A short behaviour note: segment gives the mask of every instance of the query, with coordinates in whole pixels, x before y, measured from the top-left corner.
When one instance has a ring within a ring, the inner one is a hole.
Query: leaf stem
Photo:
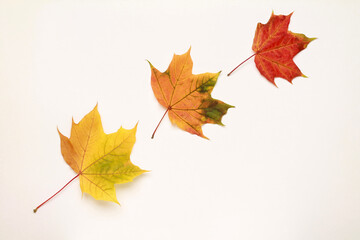
[[[244,63],[257,54],[255,53],[242,62],[229,73],[226,75],[229,76],[233,73],[231,72],[233,72]]]
[[[170,109],[171,111],[171,106],[169,106],[162,117],[154,131],[152,135],[151,139],[153,139],[156,132],[160,124],[165,116]]]
[[[39,208],[51,199],[61,191],[75,179],[81,174],[79,173],[67,183],[58,191],[53,195],[37,207],[33,210],[34,212],[35,214]]]

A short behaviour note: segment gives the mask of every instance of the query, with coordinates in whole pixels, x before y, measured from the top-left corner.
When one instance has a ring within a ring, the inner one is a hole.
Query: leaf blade
[[[306,48],[309,43],[316,38],[307,38],[304,34],[293,33],[288,31],[288,27],[292,13],[286,16],[282,15],[275,15],[273,12],[269,20],[266,24],[258,23],[253,42],[252,48],[255,53],[255,57],[254,62],[260,73],[269,81],[275,85],[275,78],[280,77],[285,79],[291,83],[294,77],[305,76],[293,61],[293,59],[298,53]]]
[[[173,58],[167,70],[162,73],[158,70],[150,63],[152,72],[151,77],[151,85],[155,96],[159,103],[165,108],[171,122],[183,130],[207,139],[202,132],[202,124],[211,123],[222,125],[221,120],[222,116],[226,114],[228,109],[233,106],[224,103],[211,97],[211,93],[216,84],[220,72],[216,73],[206,73],[194,75],[192,72],[193,62],[190,55],[191,47],[186,53],[179,55],[174,54]],[[214,104],[207,104],[206,108],[202,107],[204,103],[210,103]],[[222,109],[222,111],[214,111],[217,109]]]
[[[74,171],[78,173],[80,178],[80,187],[82,191],[91,195],[96,199],[104,200],[119,203],[117,199],[114,184],[119,184],[129,182],[146,171],[131,163],[130,156],[136,140],[137,123],[133,129],[125,129],[121,127],[117,132],[109,134],[105,134],[102,126],[101,119],[96,106],[93,110],[89,113],[77,124],[73,121],[70,139],[59,133],[61,140],[61,149],[64,159]]]

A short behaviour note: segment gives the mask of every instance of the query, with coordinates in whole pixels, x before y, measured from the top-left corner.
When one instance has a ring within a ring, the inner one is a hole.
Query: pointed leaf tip
[[[145,60],[149,63],[151,69],[154,68],[152,64],[149,60]]]

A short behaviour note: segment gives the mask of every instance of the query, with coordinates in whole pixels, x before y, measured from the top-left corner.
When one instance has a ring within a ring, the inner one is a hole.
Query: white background
[[[357,0],[339,1],[196,1],[104,0],[34,1],[0,0],[0,239],[173,239],[320,240],[360,240],[360,47],[360,4]],[[142,168],[152,171],[137,178],[133,182],[117,186],[117,195],[122,206],[109,202],[96,201],[89,195],[81,195],[78,179],[34,214],[31,210],[48,198],[75,175],[62,159],[57,126],[68,137],[73,116],[76,123],[97,104],[106,133],[114,132],[121,126],[131,128],[139,121],[137,140],[131,156],[133,162]],[[164,110],[155,99],[150,84],[150,69],[146,59],[161,71],[165,71],[174,53],[184,54],[191,45],[195,73],[223,71],[213,92],[213,97],[235,106],[222,120],[226,126],[206,125],[202,128],[209,141],[179,130],[166,117],[152,141],[150,137]],[[276,14],[288,14],[294,10],[289,30],[318,38],[293,59],[308,78],[295,78],[293,85],[282,79],[276,79],[277,89],[258,73],[252,58],[230,77],[225,76],[232,68],[252,54],[251,46],[257,22],[267,23],[273,9]]]

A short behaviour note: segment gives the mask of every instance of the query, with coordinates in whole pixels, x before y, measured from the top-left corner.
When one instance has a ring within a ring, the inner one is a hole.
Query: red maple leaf
[[[269,20],[266,24],[258,23],[253,43],[252,49],[255,53],[247,59],[241,63],[233,70],[228,75],[228,76],[241,65],[255,55],[255,62],[256,66],[262,75],[269,81],[275,85],[274,78],[276,77],[280,77],[285,79],[291,83],[294,78],[299,76],[306,77],[293,61],[293,57],[306,48],[308,44],[316,38],[309,38],[302,34],[295,33],[288,31],[288,27],[292,13],[286,16],[284,15],[274,15],[273,12]]]

